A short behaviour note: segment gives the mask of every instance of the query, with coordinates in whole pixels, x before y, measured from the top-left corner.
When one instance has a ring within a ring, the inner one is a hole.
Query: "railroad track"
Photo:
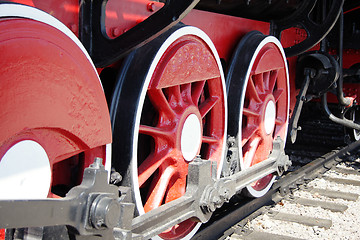
[[[359,239],[359,235],[356,230],[357,220],[359,205],[359,189],[360,181],[358,167],[358,163],[351,167],[345,166],[351,166],[350,162],[343,162],[330,170],[320,177],[300,187],[300,189],[287,196],[260,216],[250,221],[240,230],[226,238],[230,239],[294,239]]]
[[[273,227],[264,225],[265,220],[270,218],[274,221],[282,221],[281,226],[290,228],[294,221],[305,226],[309,225],[315,235],[320,233],[332,225],[331,219],[311,217],[304,217],[302,211],[304,205],[331,209],[331,211],[345,211],[347,206],[343,204],[333,204],[311,198],[306,199],[302,196],[316,196],[320,199],[332,197],[348,200],[354,200],[359,196],[347,192],[323,191],[313,187],[316,181],[328,181],[340,184],[360,184],[360,181],[352,181],[337,177],[337,178],[332,177],[335,173],[341,176],[348,174],[359,174],[359,171],[344,168],[344,164],[351,165],[355,158],[360,152],[360,140],[344,147],[339,147],[320,156],[323,151],[309,151],[302,145],[297,151],[295,147],[287,151],[291,158],[295,158],[294,165],[291,171],[276,182],[272,188],[264,197],[256,199],[237,199],[215,212],[213,218],[193,237],[196,239],[298,239],[295,237],[290,238],[284,235],[274,234],[272,230],[279,228],[273,224]],[[289,204],[300,206],[297,215],[292,212],[279,211],[280,209],[287,210]],[[330,175],[327,173],[330,169],[334,169]],[[303,152],[303,157],[301,157],[299,152]],[[356,168],[360,163],[354,163]],[[311,149],[310,145],[307,149]],[[317,179],[314,184],[314,179]]]

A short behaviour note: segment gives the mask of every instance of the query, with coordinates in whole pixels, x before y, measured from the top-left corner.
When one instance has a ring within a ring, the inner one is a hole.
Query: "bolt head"
[[[91,222],[95,228],[99,229],[102,228],[113,228],[117,225],[120,218],[120,204],[116,199],[105,196],[103,196],[99,195],[94,201],[91,208]]]
[[[156,11],[156,7],[154,3],[149,3],[147,6],[147,10],[150,12],[152,12]]]

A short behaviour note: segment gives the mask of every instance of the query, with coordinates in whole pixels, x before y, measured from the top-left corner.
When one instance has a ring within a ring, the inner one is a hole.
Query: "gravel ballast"
[[[312,181],[307,184],[304,190],[294,191],[293,196],[303,198],[334,203],[348,206],[348,209],[343,212],[335,212],[318,207],[307,206],[301,205],[290,200],[283,200],[275,205],[270,211],[278,212],[316,218],[331,220],[332,224],[330,228],[326,229],[322,227],[314,226],[307,226],[298,223],[283,221],[273,219],[270,214],[261,215],[247,224],[246,228],[259,232],[264,232],[302,239],[350,239],[355,240],[360,239],[360,233],[359,229],[360,223],[360,201],[359,197],[356,201],[350,201],[338,198],[331,198],[325,197],[315,192],[311,192],[306,189],[316,188],[351,193],[360,195],[360,186],[346,185],[326,180],[326,178],[338,178],[355,180],[360,181],[360,174],[347,174],[336,172],[336,168],[325,173],[324,178],[319,178]],[[351,169],[359,171],[358,167],[348,164],[341,163],[337,167],[347,169]],[[236,235],[227,239],[240,239]],[[360,162],[360,158],[355,161]]]

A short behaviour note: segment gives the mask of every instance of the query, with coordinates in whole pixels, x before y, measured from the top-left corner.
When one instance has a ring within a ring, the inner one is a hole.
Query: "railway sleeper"
[[[66,225],[73,227],[81,240],[85,235],[87,239],[98,239],[101,235],[101,239],[148,239],[162,232],[170,227],[187,219],[192,218],[200,222],[207,222],[215,209],[220,207],[234,195],[253,182],[271,173],[282,174],[291,164],[288,157],[284,152],[283,141],[279,138],[273,142],[273,150],[268,159],[233,175],[215,180],[216,174],[212,169],[216,169],[216,163],[198,158],[190,163],[186,194],[179,198],[163,205],[144,214],[134,218],[134,205],[131,198],[130,189],[126,187],[118,187],[108,184],[108,174],[101,162],[102,158],[96,158],[94,163],[89,168],[85,169],[82,183],[69,191],[65,198],[59,199],[27,200],[0,200],[0,228],[15,228]],[[41,213],[42,218],[33,218]]]

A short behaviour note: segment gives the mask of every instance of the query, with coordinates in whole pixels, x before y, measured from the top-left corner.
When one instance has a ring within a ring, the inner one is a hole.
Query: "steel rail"
[[[223,213],[206,223],[203,227],[193,238],[198,240],[207,239],[218,239],[222,237],[224,233],[233,226],[241,221],[246,222],[250,215],[263,207],[277,203],[282,199],[284,195],[288,193],[291,188],[295,188],[297,185],[316,178],[319,175],[325,172],[348,156],[357,151],[360,151],[360,141],[357,141],[341,149],[333,150],[302,167],[293,172],[291,172],[284,176],[276,182],[267,194],[260,198],[254,199],[245,199],[245,203],[241,204],[240,203],[236,206],[229,209],[227,213]],[[215,211],[214,215],[216,215]]]

